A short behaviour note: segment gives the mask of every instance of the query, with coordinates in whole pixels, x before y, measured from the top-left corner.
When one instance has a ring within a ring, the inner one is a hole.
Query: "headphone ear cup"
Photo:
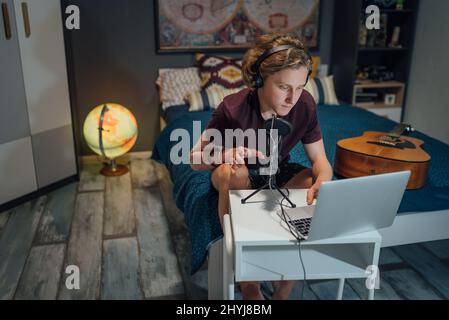
[[[255,81],[256,87],[257,88],[261,88],[263,85],[263,78],[259,75],[257,75],[256,78],[256,83]]]
[[[257,89],[262,87],[263,85],[263,79],[259,74],[255,74],[253,79],[254,83],[254,87]]]

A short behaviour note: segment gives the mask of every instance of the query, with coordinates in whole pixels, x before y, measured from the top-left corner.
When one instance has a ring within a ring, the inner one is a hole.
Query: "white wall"
[[[419,10],[412,61],[411,71],[404,118],[405,122],[409,122],[418,130],[449,144],[449,15],[449,1],[443,0],[421,0],[419,4]]]

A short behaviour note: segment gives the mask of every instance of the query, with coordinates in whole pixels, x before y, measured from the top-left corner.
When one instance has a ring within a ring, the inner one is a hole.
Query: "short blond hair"
[[[253,70],[253,67],[258,58],[266,51],[279,46],[286,45],[294,46],[292,48],[275,53],[265,59],[259,66],[259,72],[263,79],[265,80],[268,76],[284,69],[291,68],[296,69],[302,66],[306,67],[309,72],[312,70],[313,63],[309,54],[300,39],[295,36],[288,34],[267,34],[259,37],[253,46],[245,53],[242,64],[243,79],[246,85],[253,88],[255,87],[255,83],[254,78],[257,73],[257,70]]]

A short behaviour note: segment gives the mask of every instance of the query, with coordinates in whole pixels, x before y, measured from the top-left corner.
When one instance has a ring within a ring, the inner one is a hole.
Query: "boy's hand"
[[[245,163],[244,159],[246,158],[257,157],[261,159],[265,159],[265,156],[260,151],[243,147],[240,147],[236,148],[228,149],[224,152],[222,160],[226,163],[239,166],[240,165],[244,165]]]
[[[315,198],[317,198],[319,190],[320,185],[319,183],[315,183],[308,189],[307,194],[307,200],[306,200],[308,205],[312,205]]]

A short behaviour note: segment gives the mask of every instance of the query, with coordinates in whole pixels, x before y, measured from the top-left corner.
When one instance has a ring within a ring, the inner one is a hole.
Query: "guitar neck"
[[[410,125],[405,123],[401,123],[396,126],[389,132],[389,135],[396,137],[400,137],[406,130],[408,131],[410,127]]]

